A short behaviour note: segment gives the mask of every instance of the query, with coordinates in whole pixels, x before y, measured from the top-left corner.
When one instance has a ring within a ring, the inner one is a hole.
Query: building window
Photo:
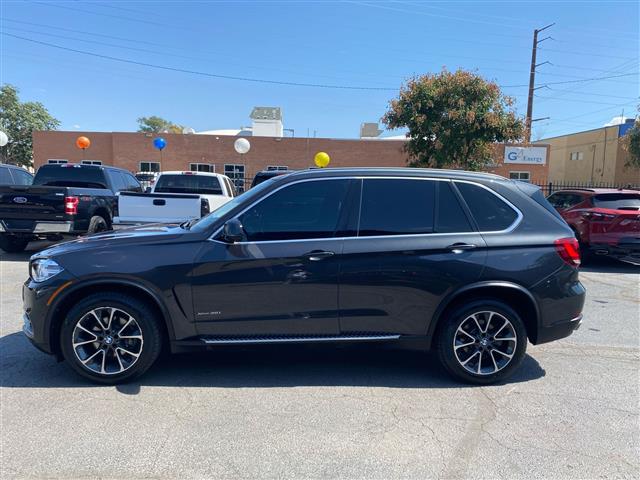
[[[68,160],[64,159],[48,159],[48,164],[67,164],[68,162]]]
[[[86,165],[102,165],[102,161],[96,160],[83,160],[82,159],[81,164]]]
[[[160,163],[158,162],[140,162],[139,164],[140,168],[139,172],[160,172]]]
[[[509,173],[509,177],[510,179],[517,180],[525,182],[530,182],[530,172],[526,171],[510,171]]]
[[[214,173],[215,171],[215,165],[210,164],[198,163],[190,163],[190,170],[192,171],[203,172],[207,172]]]
[[[269,171],[287,171],[289,167],[287,166],[267,166],[266,170]]]
[[[238,193],[243,193],[245,184],[245,165],[241,164],[224,164],[224,174],[230,178]]]
[[[583,160],[584,157],[583,152],[576,151],[570,153],[570,160]]]

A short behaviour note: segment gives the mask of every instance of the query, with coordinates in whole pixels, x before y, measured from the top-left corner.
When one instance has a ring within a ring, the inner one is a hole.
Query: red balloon
[[[81,136],[76,139],[76,144],[77,148],[81,149],[85,150],[83,149],[89,148],[89,147],[91,143],[89,139],[85,136]]]

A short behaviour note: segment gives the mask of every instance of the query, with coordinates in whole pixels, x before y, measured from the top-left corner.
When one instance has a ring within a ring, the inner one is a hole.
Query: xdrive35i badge
[[[23,197],[14,197],[13,200],[14,203],[23,204],[27,202],[27,198]]]

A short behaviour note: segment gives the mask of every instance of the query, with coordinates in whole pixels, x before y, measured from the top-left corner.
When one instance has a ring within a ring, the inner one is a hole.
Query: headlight
[[[59,273],[63,271],[63,268],[52,259],[44,258],[39,258],[32,261],[30,266],[30,270],[31,278],[36,282],[42,282],[51,278]]]

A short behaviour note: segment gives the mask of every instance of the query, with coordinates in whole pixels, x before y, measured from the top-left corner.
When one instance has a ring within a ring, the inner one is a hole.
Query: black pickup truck
[[[141,192],[142,188],[137,179],[126,170],[103,166],[72,164],[55,164],[40,166],[31,185],[0,186],[0,249],[11,253],[23,251],[31,240],[42,238],[52,240],[58,240],[64,237],[96,232],[112,229],[112,218],[117,214],[117,193],[122,191]]]

